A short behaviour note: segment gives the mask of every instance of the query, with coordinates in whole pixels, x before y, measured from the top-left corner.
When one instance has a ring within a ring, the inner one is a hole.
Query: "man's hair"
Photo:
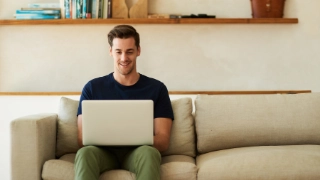
[[[116,38],[125,39],[133,37],[135,41],[135,44],[137,48],[140,47],[140,41],[139,34],[136,30],[136,29],[129,25],[117,25],[119,26],[115,26],[108,34],[108,42],[111,48],[113,45],[113,39]]]

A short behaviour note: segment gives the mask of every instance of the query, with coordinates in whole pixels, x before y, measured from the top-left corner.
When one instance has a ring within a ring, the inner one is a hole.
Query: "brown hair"
[[[115,26],[108,34],[108,42],[111,47],[113,46],[113,39],[115,38],[126,39],[132,37],[134,38],[136,47],[139,48],[140,46],[140,41],[139,34],[136,30],[136,29],[129,25],[117,25],[119,26]]]

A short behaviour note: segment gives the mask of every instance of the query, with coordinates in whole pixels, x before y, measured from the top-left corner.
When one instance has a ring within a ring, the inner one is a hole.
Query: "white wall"
[[[134,25],[141,34],[142,55],[138,58],[138,70],[142,73],[156,78],[164,82],[170,91],[179,90],[259,90],[310,89],[314,91],[320,91],[320,84],[315,81],[315,77],[320,77],[319,45],[320,41],[320,0],[286,0],[285,17],[299,18],[299,24],[213,24],[191,25],[149,25],[145,24]],[[112,71],[112,60],[108,54],[107,33],[114,25],[21,25],[17,26],[0,26],[0,91],[80,91],[86,81],[94,77],[104,75]],[[149,13],[173,13],[190,14],[204,13],[215,15],[219,18],[251,18],[250,0],[191,0],[187,2],[183,0],[149,0]],[[0,0],[0,18],[11,18],[15,10],[37,0],[30,0],[10,1]]]

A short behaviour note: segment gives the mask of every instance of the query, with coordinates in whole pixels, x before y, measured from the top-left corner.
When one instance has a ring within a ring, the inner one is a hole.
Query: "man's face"
[[[136,72],[136,59],[140,54],[140,46],[138,49],[135,45],[135,41],[134,38],[130,37],[132,38],[123,39],[117,38],[113,39],[113,45],[110,49],[110,55],[113,57],[114,61],[114,71],[121,74],[122,75],[128,75],[133,72]]]

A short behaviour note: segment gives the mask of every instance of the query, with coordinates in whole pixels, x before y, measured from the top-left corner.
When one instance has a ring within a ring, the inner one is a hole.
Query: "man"
[[[167,89],[165,85],[159,81],[148,77],[138,73],[136,67],[136,58],[140,55],[141,51],[139,35],[133,27],[128,25],[118,25],[108,33],[108,40],[110,47],[109,51],[114,60],[114,72],[102,77],[96,78],[88,82],[83,89],[80,99],[78,114],[78,144],[82,147],[77,153],[75,163],[75,176],[76,180],[91,180],[98,179],[101,173],[108,170],[122,168],[130,171],[136,174],[136,180],[155,180],[160,179],[160,169],[161,157],[160,152],[164,151],[168,148],[173,117],[173,113]],[[82,140],[82,118],[81,101],[88,99],[151,99],[154,103],[154,146],[124,147],[105,147],[87,146],[83,147]]]

